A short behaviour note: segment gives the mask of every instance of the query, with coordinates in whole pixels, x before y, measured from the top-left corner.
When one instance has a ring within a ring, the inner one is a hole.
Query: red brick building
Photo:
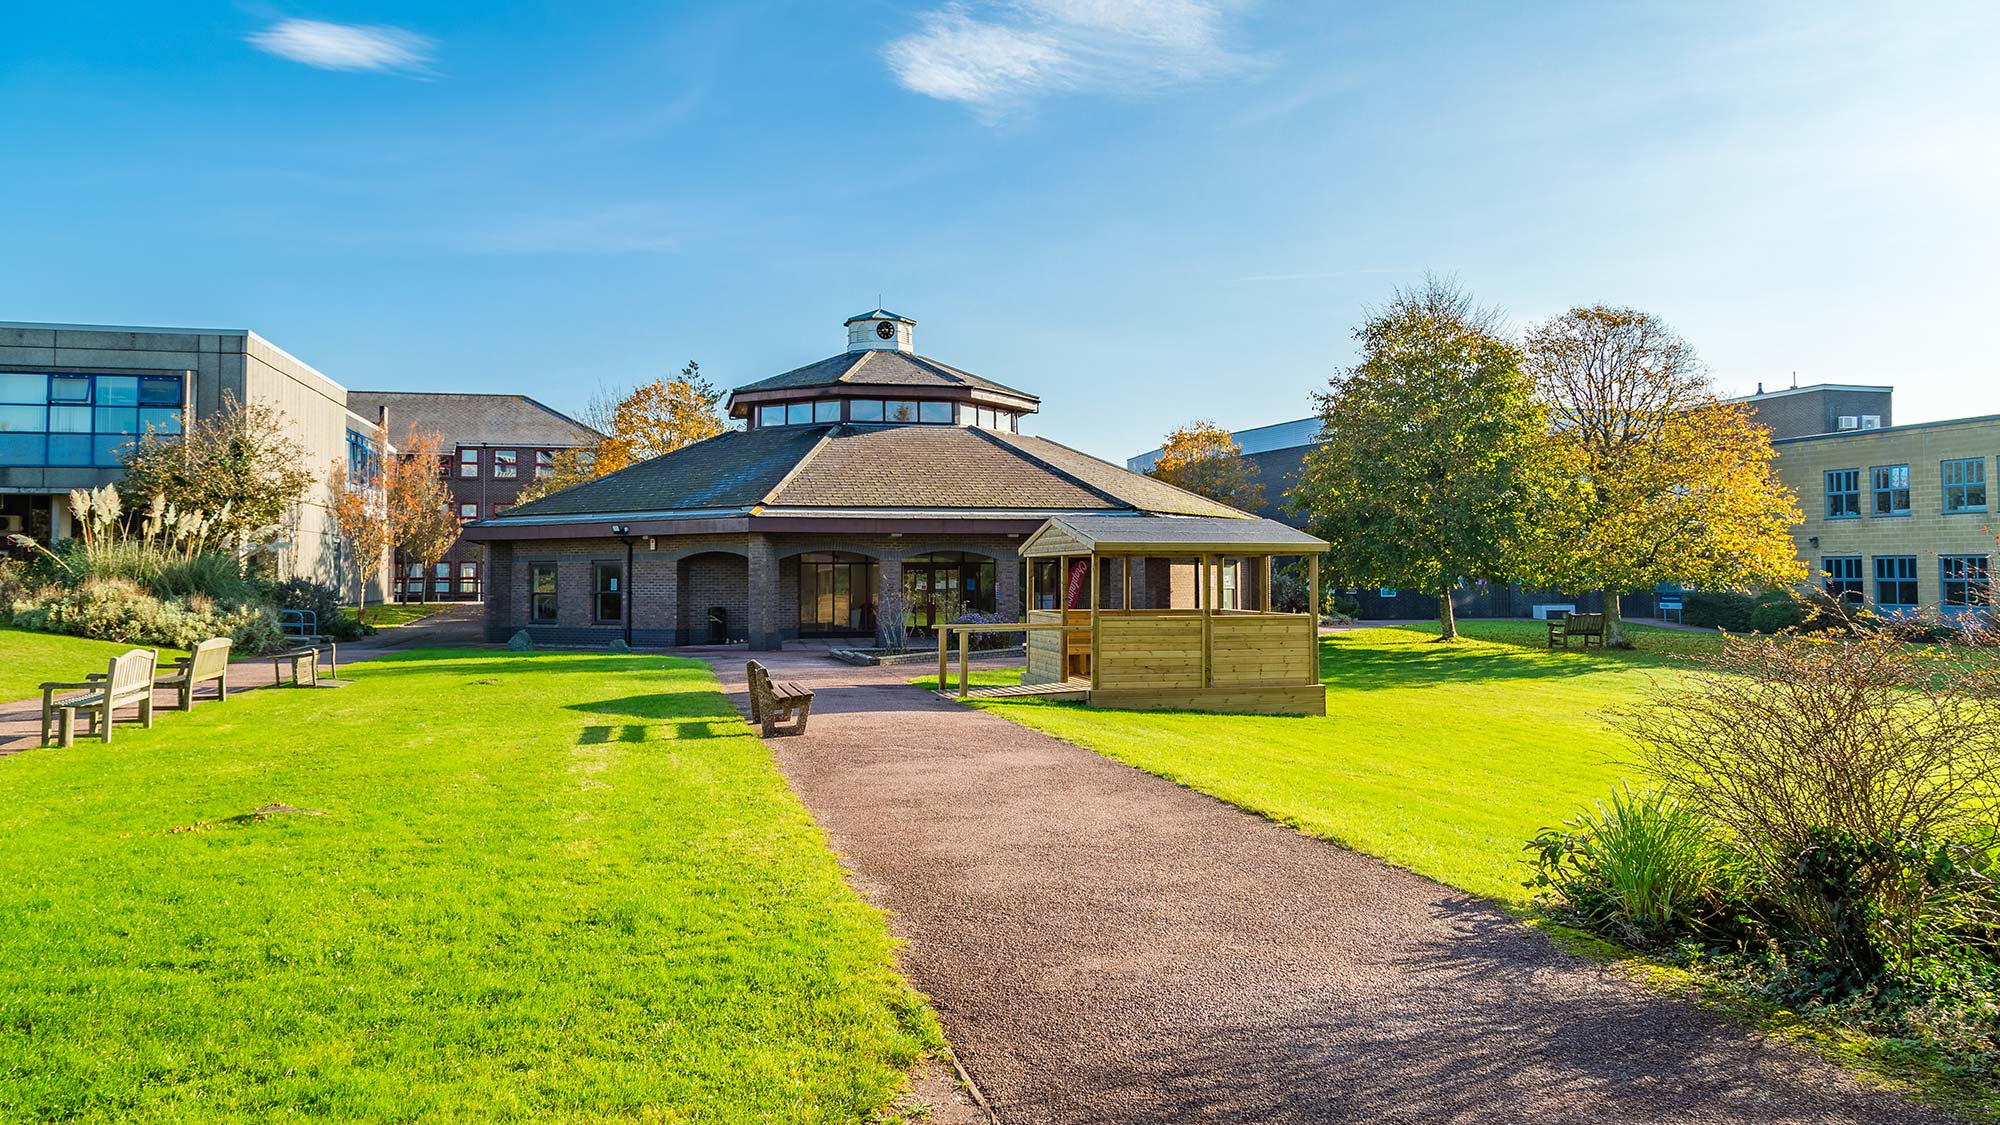
[[[602,436],[595,430],[525,395],[503,394],[352,391],[348,393],[349,410],[366,418],[386,419],[386,430],[398,444],[411,433],[437,433],[442,439],[453,510],[465,524],[507,512],[528,483],[553,471],[555,453],[594,445]],[[396,556],[388,594],[401,601],[480,600],[486,579],[482,548],[462,538],[427,574],[422,564]]]
[[[500,641],[522,629],[546,643],[675,645],[737,639],[764,650],[800,636],[870,636],[878,630],[876,607],[895,593],[908,603],[908,622],[919,629],[970,610],[1021,618],[1023,581],[1019,544],[1054,514],[1250,517],[1246,514],[1019,430],[1021,417],[1039,411],[1039,397],[914,353],[912,320],[880,309],[847,320],[848,348],[840,354],[733,390],[727,406],[747,426],[473,523],[465,535],[487,547],[487,636]],[[1135,590],[1158,588],[1163,599],[1179,575],[1141,563],[1132,573]],[[1062,587],[1052,572],[1034,583],[1043,592]]]

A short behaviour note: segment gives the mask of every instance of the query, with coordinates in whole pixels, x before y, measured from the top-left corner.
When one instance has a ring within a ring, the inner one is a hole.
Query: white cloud
[[[425,37],[394,27],[345,25],[306,19],[286,19],[246,38],[248,42],[262,51],[322,69],[339,70],[418,71],[429,61],[432,42]]]
[[[992,116],[1038,93],[1061,90],[1092,90],[1138,94],[1173,83],[1197,80],[1231,70],[1244,60],[1224,45],[1222,0],[1002,0],[976,11],[955,3],[921,15],[922,29],[887,44],[883,55],[899,82],[914,93],[973,105]]]

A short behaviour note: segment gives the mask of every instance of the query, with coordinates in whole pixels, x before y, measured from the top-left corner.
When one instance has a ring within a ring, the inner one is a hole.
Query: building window
[[[1988,557],[1984,555],[1940,555],[1942,587],[1941,603],[1947,607],[1961,607],[1982,606],[1989,604],[1989,584]]]
[[[1865,601],[1865,586],[1863,576],[1863,559],[1859,556],[1836,556],[1823,559],[1826,592],[1842,604],[1857,605]]]
[[[812,422],[813,406],[812,402],[794,402],[786,405],[785,423],[789,425],[808,424]]]
[[[459,585],[461,594],[478,594],[478,563],[468,561],[459,563]]]
[[[813,405],[813,421],[817,423],[840,422],[841,406],[839,399],[817,400]]]
[[[517,474],[517,450],[496,450],[493,454],[493,476],[497,479],[515,479]]]
[[[548,450],[538,450],[535,454],[535,475],[537,479],[545,478],[555,474],[555,452]]]
[[[1984,457],[1942,461],[1943,509],[1946,513],[1986,512],[1985,463]]]
[[[1901,516],[1911,514],[1909,466],[1905,465],[1875,467],[1871,469],[1871,481],[1874,500],[1873,514],[1877,516]]]
[[[462,522],[476,521],[478,517],[478,505],[474,503],[461,503],[459,507],[459,516]]]
[[[534,621],[552,622],[557,620],[557,567],[555,563],[532,563],[529,568],[530,619]]]
[[[1828,519],[1858,518],[1860,514],[1860,471],[1856,469],[1844,469],[1825,472],[1826,514]]]
[[[876,625],[872,595],[879,579],[877,564],[864,556],[829,552],[817,552],[799,555],[799,620],[801,633],[806,635],[873,634]]]
[[[1884,609],[1913,609],[1918,605],[1917,560],[1916,556],[1876,556],[1874,562],[1877,606]]]
[[[949,402],[935,401],[925,401],[919,404],[919,421],[929,424],[952,424],[954,420],[953,404]]]
[[[758,423],[759,427],[781,426],[785,424],[786,413],[783,404],[763,405],[758,408]]]
[[[123,451],[144,433],[179,434],[183,428],[184,379],[180,376],[150,376],[0,372],[0,465],[83,467],[115,467],[121,463]]]
[[[479,451],[474,448],[462,448],[459,452],[459,475],[463,478],[476,478],[479,473]]]
[[[616,622],[623,620],[622,565],[617,563],[600,563],[594,564],[594,619],[598,622]]]
[[[911,401],[892,400],[884,402],[884,420],[890,422],[918,422],[918,403]]]
[[[877,399],[851,399],[848,403],[849,420],[855,422],[882,422],[884,418],[884,401]]]

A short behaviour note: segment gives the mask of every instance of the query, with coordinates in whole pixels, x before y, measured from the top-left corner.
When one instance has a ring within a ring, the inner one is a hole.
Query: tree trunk
[[[1601,592],[1605,622],[1604,645],[1608,648],[1629,648],[1634,647],[1625,635],[1618,592],[1606,590]]]
[[[1455,613],[1452,603],[1452,591],[1449,586],[1438,593],[1438,616],[1441,628],[1439,641],[1450,641],[1458,638],[1455,619]]]

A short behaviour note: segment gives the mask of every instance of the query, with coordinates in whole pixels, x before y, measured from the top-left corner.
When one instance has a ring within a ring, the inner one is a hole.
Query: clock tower
[[[913,332],[916,321],[884,309],[878,308],[869,312],[848,318],[845,323],[848,333],[848,352],[869,350],[892,350],[908,353],[913,352]]]

